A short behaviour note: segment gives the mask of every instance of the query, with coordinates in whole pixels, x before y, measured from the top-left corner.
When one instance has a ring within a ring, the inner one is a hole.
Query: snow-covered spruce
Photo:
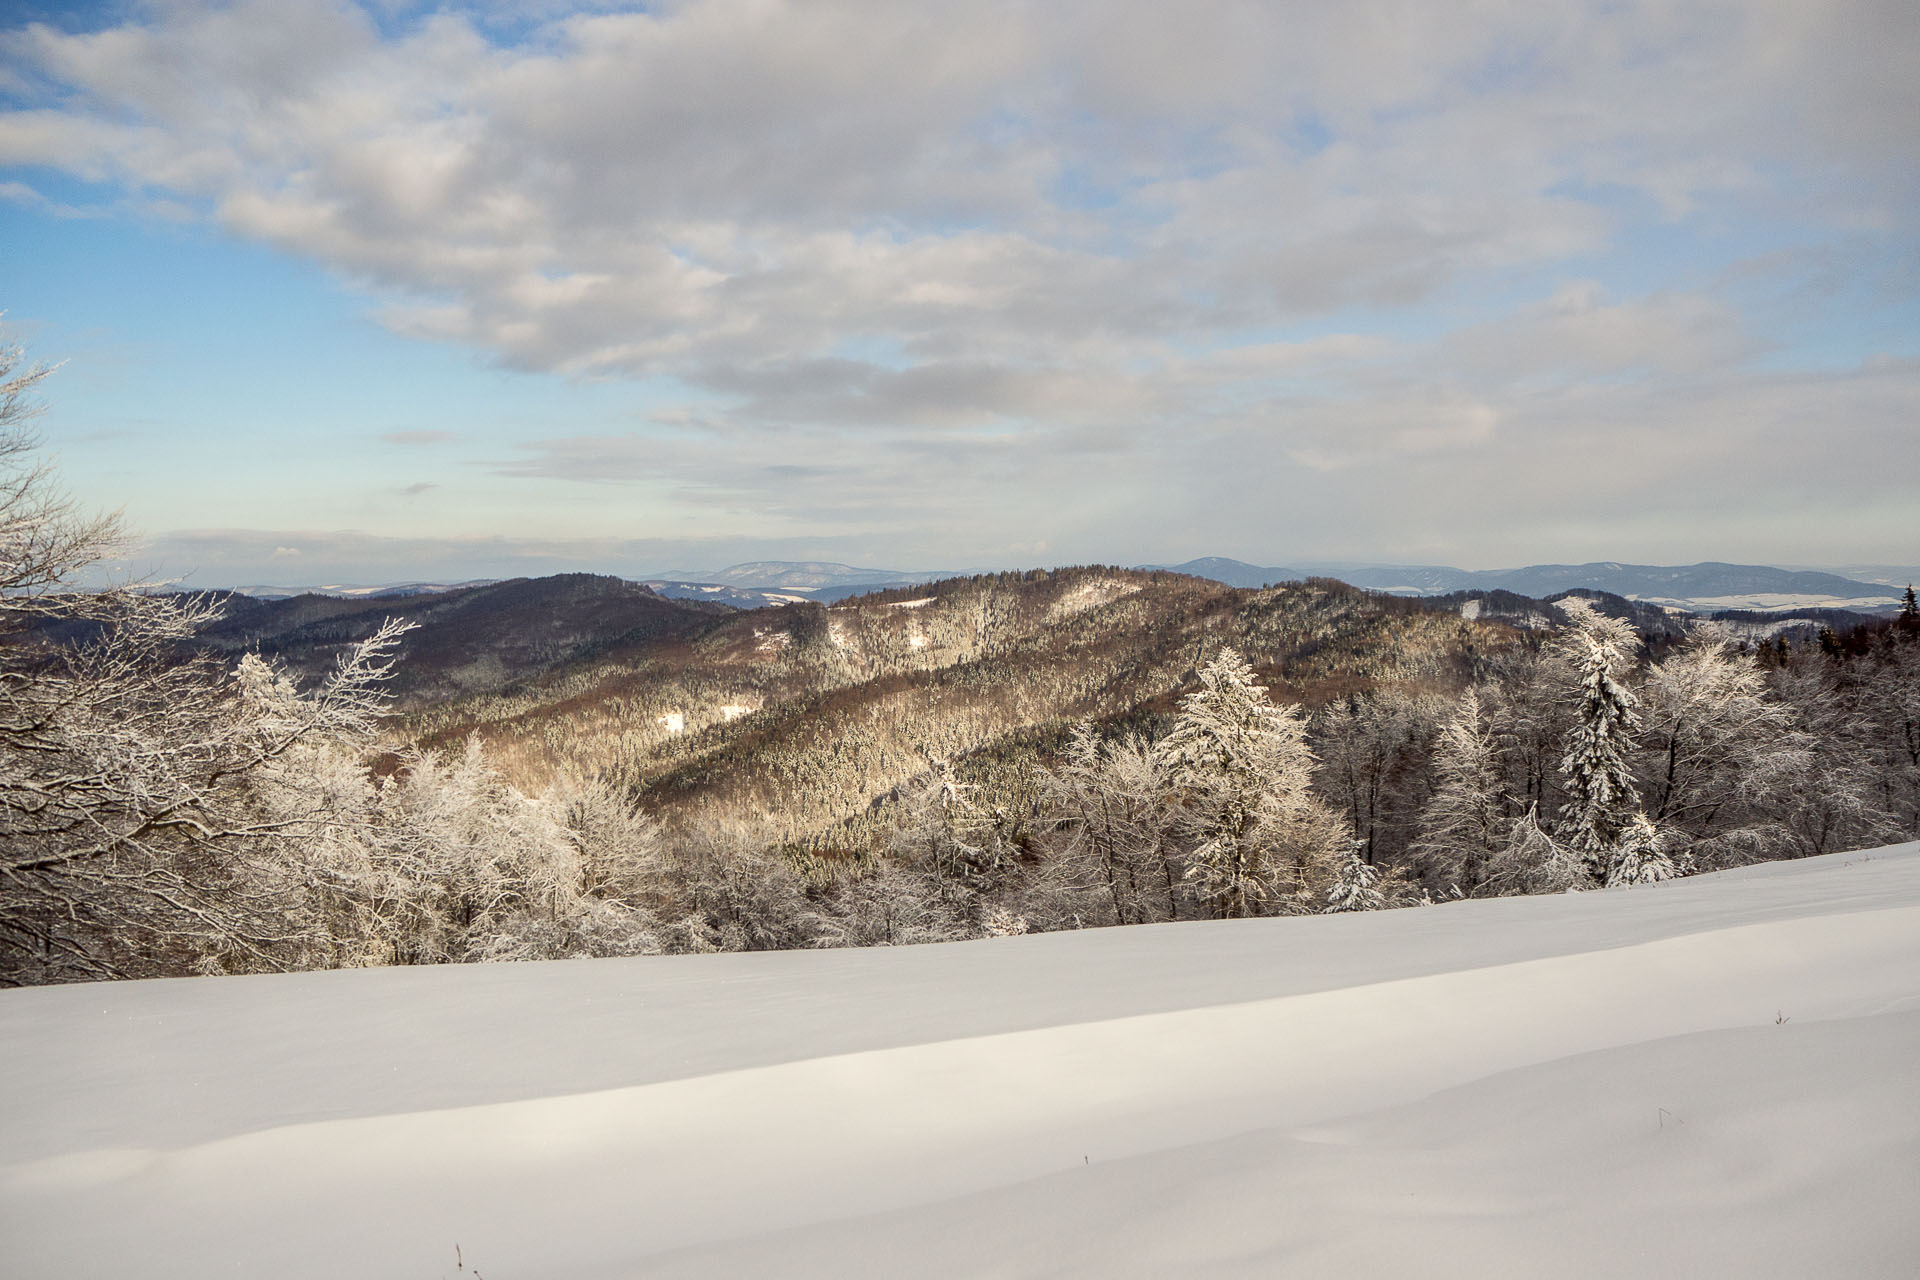
[[[1386,905],[1385,896],[1375,887],[1380,874],[1362,858],[1360,845],[1356,842],[1340,865],[1333,885],[1329,891],[1323,914],[1377,910]]]
[[[1663,848],[1660,834],[1645,814],[1637,814],[1630,822],[1614,849],[1607,877],[1607,887],[1617,887],[1651,883],[1674,878],[1676,871],[1675,863]]]
[[[1602,615],[1587,601],[1573,596],[1559,602],[1571,625],[1561,639],[1576,668],[1575,717],[1561,765],[1568,795],[1560,826],[1560,839],[1585,861],[1590,879],[1603,884],[1609,879],[1619,840],[1633,819],[1640,801],[1632,770],[1633,735],[1639,724],[1638,700],[1621,678],[1641,643],[1629,624]]]

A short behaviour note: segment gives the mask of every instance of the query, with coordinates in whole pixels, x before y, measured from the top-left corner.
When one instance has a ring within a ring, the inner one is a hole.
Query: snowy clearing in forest
[[[1908,1275],[1920,1243],[1920,844],[1609,891],[1325,917],[1148,926],[898,949],[688,956],[114,983],[0,992],[0,1272],[12,1277],[584,1278],[772,1275],[1399,1276]]]
[[[1054,620],[1079,614],[1137,593],[1142,589],[1141,584],[1108,579],[1099,579],[1080,584],[1057,601],[1049,611],[1049,617]]]

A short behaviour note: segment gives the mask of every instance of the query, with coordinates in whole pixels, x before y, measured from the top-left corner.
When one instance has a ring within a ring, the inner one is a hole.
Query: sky
[[[1274,565],[1350,560],[1492,568],[1547,562],[1915,563],[1920,542],[1920,28],[1908,1],[1299,3],[978,0],[970,5],[702,0],[648,6],[272,2],[14,3],[0,17],[0,324],[32,360],[61,366],[42,386],[39,430],[68,490],[144,536],[133,571],[205,586],[445,580],[579,569],[639,576],[761,559],[826,559],[904,569],[1161,562],[1214,554]]]

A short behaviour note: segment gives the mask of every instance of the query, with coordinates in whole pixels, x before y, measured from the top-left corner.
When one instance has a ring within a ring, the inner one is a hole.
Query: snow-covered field
[[[0,992],[0,1274],[10,1277],[292,1277],[522,1280],[776,1276],[1903,1276],[1920,1270],[1920,844],[1624,890],[1335,917],[1103,930],[910,949],[640,959],[113,984]]]

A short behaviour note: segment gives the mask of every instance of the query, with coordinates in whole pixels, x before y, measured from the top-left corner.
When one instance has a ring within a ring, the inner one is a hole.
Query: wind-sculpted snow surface
[[[0,1273],[16,1277],[450,1277],[473,1271],[489,1280],[750,1275],[1410,1276],[1577,1275],[1908,1276],[1920,1248],[1920,844],[1617,890],[1327,917],[1142,927],[894,950],[704,956],[103,984],[0,992]]]

